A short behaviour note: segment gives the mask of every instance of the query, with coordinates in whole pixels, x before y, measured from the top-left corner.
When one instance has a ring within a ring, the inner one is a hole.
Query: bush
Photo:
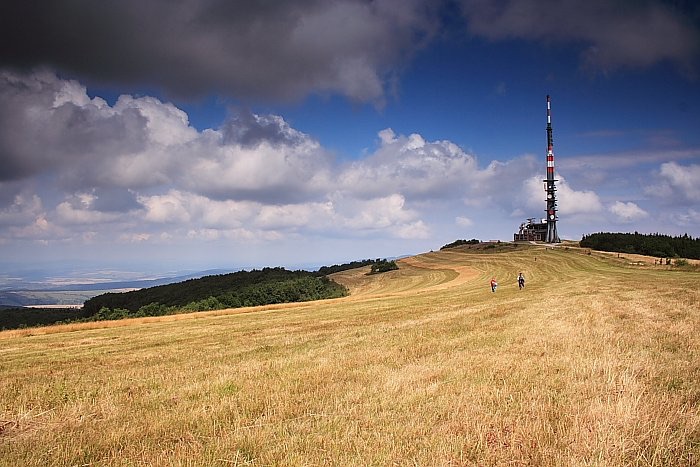
[[[373,274],[387,272],[393,270],[399,270],[398,266],[395,261],[380,260],[372,264],[370,274]]]

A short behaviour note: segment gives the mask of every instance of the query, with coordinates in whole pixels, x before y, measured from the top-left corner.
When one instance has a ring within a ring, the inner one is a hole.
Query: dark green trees
[[[675,237],[659,234],[642,234],[636,233],[596,233],[583,236],[579,246],[596,250],[646,255],[665,258],[672,258],[677,257],[693,259],[700,259],[700,238],[693,238],[687,234]]]

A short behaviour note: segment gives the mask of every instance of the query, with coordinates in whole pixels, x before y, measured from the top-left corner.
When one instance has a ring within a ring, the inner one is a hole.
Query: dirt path
[[[351,296],[344,298],[348,300],[360,300],[370,298],[405,295],[428,291],[442,290],[463,285],[481,274],[473,268],[436,261],[428,256],[421,255],[398,260],[399,270],[373,275],[368,275],[369,267],[345,271],[332,275],[333,279],[349,288]]]
[[[448,269],[457,273],[457,277],[451,280],[442,282],[425,288],[431,290],[440,290],[462,285],[476,278],[480,275],[479,271],[465,265],[466,266],[452,266]],[[421,256],[415,256],[401,259],[399,262],[417,268],[422,269],[443,270],[447,268],[443,265],[423,261]]]

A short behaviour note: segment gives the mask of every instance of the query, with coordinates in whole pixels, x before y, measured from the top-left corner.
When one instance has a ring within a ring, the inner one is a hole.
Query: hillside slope
[[[700,272],[634,266],[583,250],[504,246],[489,252],[457,248],[399,260],[400,270],[367,277],[363,269],[337,273],[333,278],[350,288],[350,297],[324,301],[0,333],[0,465],[697,465],[700,454]],[[527,277],[527,288],[519,291],[515,279],[519,271]],[[492,275],[500,281],[499,290],[493,294],[487,284]]]

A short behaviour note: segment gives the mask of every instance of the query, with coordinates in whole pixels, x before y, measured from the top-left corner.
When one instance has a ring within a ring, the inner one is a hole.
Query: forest
[[[645,255],[663,258],[673,258],[700,259],[700,238],[693,238],[687,234],[674,237],[657,233],[653,234],[627,233],[604,233],[600,232],[583,236],[579,246],[586,248],[590,248],[595,250]]]
[[[86,320],[90,315],[81,308],[40,308],[18,307],[4,307],[0,309],[0,331],[5,330],[29,327],[42,326]]]
[[[97,319],[114,319],[130,316],[150,316],[184,312],[197,311],[313,300],[341,297],[347,294],[347,290],[342,286],[321,275],[307,271],[290,271],[280,267],[216,275],[123,293],[106,293],[87,300],[82,308]]]

